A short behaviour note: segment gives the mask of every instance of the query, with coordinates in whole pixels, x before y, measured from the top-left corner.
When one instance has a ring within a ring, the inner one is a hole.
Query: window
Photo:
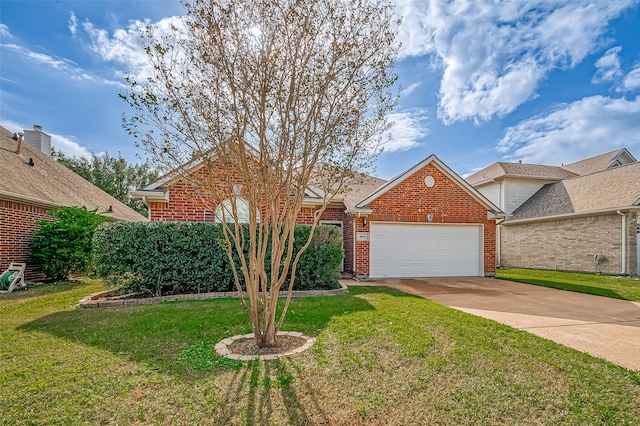
[[[216,220],[218,222],[222,222],[225,218],[227,222],[234,222],[233,215],[232,199],[226,199],[217,206],[215,214]],[[235,199],[235,204],[239,223],[249,223],[249,202],[245,199],[239,197]],[[260,214],[258,210],[256,210],[257,221],[260,222]],[[223,216],[223,208],[224,210],[224,219]]]

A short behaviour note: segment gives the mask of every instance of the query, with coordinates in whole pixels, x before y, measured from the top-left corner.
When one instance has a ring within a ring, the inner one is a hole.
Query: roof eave
[[[146,202],[169,202],[169,192],[162,190],[138,190],[136,191],[132,191],[130,194],[133,198],[142,200]]]
[[[587,216],[600,215],[618,212],[640,211],[640,206],[636,205],[630,205],[632,206],[611,207],[609,208],[561,214],[522,219],[510,220],[503,222],[502,225],[513,225],[537,222],[557,220],[572,218],[587,217]]]
[[[4,199],[8,201],[24,203],[38,207],[49,209],[54,209],[58,208],[62,206],[62,204],[36,198],[10,192],[6,191],[0,190],[0,199]]]
[[[373,213],[373,211],[370,207],[366,206],[367,207],[348,207],[345,211],[345,213],[350,214],[363,215],[361,214],[368,215]]]

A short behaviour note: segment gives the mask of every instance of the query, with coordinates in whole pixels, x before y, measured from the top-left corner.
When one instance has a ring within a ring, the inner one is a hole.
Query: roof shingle
[[[0,198],[20,200],[29,204],[48,206],[85,206],[91,210],[95,209],[99,212],[106,212],[111,205],[114,212],[107,215],[119,220],[138,221],[146,221],[147,219],[126,205],[60,164],[51,157],[23,141],[20,155],[16,153],[18,142],[12,139],[13,133],[0,126]],[[34,167],[28,164],[30,158],[34,160]]]
[[[563,167],[520,163],[501,162],[497,162],[473,174],[466,178],[467,182],[474,185],[483,181],[505,177],[522,177],[555,180],[560,180],[576,176],[576,174],[568,170],[561,168]]]
[[[564,214],[630,207],[640,204],[640,162],[635,162],[629,164],[582,176],[577,177],[546,185],[513,212],[512,220],[526,219]]]

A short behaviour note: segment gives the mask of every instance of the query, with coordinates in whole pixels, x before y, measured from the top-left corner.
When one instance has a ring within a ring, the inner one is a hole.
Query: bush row
[[[149,222],[144,223],[119,222],[105,224],[96,230],[93,239],[94,259],[97,273],[111,287],[121,288],[126,292],[141,292],[162,295],[236,290],[230,262],[224,249],[225,244],[221,224],[202,223]],[[298,290],[338,288],[339,266],[343,256],[341,236],[337,228],[329,226],[317,226],[311,246],[301,255],[293,288]],[[294,252],[298,252],[309,236],[311,226],[297,225],[295,229]],[[248,248],[248,226],[242,226],[245,233]],[[244,289],[244,281],[240,272],[241,285]],[[239,257],[235,252],[236,264],[239,264]]]

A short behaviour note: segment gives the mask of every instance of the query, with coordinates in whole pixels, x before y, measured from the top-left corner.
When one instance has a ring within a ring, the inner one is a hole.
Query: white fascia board
[[[349,208],[345,209],[345,213],[350,214],[365,215],[369,215],[373,213],[372,209],[368,207],[362,207],[358,208]]]
[[[138,190],[130,192],[131,196],[136,199],[144,199],[151,202],[169,202],[169,192],[162,190]]]
[[[622,148],[619,153],[612,159],[612,163],[617,160],[621,157],[626,154],[631,160],[631,164],[632,163],[637,161],[633,155],[625,148]]]
[[[6,191],[0,190],[0,199],[4,199],[8,201],[16,202],[35,206],[48,209],[54,209],[58,208],[62,206],[62,204],[27,196]]]
[[[141,189],[141,191],[149,191],[154,190],[186,174],[190,174],[196,171],[204,166],[201,160],[191,164],[187,164],[183,166],[177,168],[169,172],[158,180],[152,183]]]
[[[505,226],[537,222],[538,222],[576,218],[609,214],[615,213],[619,211],[623,212],[640,211],[640,206],[624,206],[620,207],[614,207],[610,208],[587,211],[572,213],[568,213],[556,215],[521,219],[504,221],[500,223]]]

